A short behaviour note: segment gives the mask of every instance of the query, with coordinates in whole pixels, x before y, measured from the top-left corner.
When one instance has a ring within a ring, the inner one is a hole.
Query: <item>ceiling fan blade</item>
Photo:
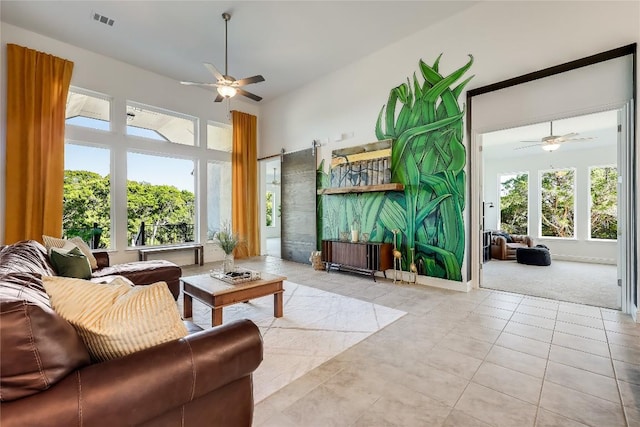
[[[179,82],[184,85],[198,86],[209,87],[216,87],[219,86],[215,83],[203,83],[184,81]]]
[[[583,137],[581,138],[573,138],[562,141],[562,143],[574,142],[578,141],[582,141],[596,139],[592,137]]]
[[[518,142],[536,142],[540,143],[542,141],[539,139],[536,139],[532,140],[522,140]]]
[[[220,102],[225,99],[222,95],[218,94],[217,95],[214,101],[215,102]]]
[[[203,63],[205,67],[209,70],[209,72],[215,76],[217,80],[224,80],[224,76],[217,70],[215,66],[209,63]]]
[[[567,139],[572,138],[578,135],[578,133],[573,132],[571,133],[570,133],[563,135],[557,138],[563,140]]]
[[[236,81],[235,84],[239,87],[244,86],[250,84],[257,83],[265,81],[264,77],[261,75],[257,75],[255,76],[241,79]]]
[[[539,144],[535,144],[524,146],[514,148],[514,150],[518,150],[532,147],[544,145],[541,143],[537,143]]]
[[[257,101],[263,100],[262,99],[262,97],[256,95],[240,88],[238,88],[237,91],[239,94],[254,100]]]

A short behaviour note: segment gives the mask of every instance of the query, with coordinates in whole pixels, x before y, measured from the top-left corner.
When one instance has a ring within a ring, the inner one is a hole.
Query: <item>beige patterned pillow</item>
[[[43,283],[54,310],[62,317],[74,326],[87,347],[94,360],[103,361],[116,358],[186,336],[187,330],[178,311],[175,301],[165,282],[142,286],[133,286],[117,278],[109,284],[99,284],[80,279],[51,276],[43,278]]]
[[[44,245],[49,252],[52,247],[57,248],[62,248],[69,249],[69,243],[71,243],[78,247],[81,251],[87,258],[92,270],[97,269],[97,261],[92,252],[90,248],[81,238],[77,236],[72,238],[68,240],[67,239],[57,238],[45,235],[42,236]]]

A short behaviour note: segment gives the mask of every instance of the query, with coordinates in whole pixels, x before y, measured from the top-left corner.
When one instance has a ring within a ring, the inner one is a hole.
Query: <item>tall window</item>
[[[70,125],[79,126],[94,129],[108,131],[110,130],[110,113],[111,103],[110,98],[104,95],[78,88],[71,88],[68,94],[66,109],[66,117],[65,124]]]
[[[575,234],[575,169],[559,169],[557,170],[541,172],[541,236],[548,237],[573,238]]]
[[[193,117],[140,104],[129,101],[126,108],[127,120],[127,135],[137,136],[156,140],[172,142],[178,144],[193,146],[196,145],[196,140],[197,119]]]
[[[208,179],[207,186],[208,191],[207,206],[207,235],[209,240],[213,239],[213,234],[221,228],[226,223],[231,223],[231,179],[231,162],[207,162],[207,175]]]
[[[171,244],[195,241],[195,224],[194,161],[188,160],[129,152],[127,156],[127,204],[129,245],[134,246]]]
[[[617,240],[617,167],[613,166],[606,166],[602,167],[590,167],[590,237],[593,239],[604,239]]]
[[[110,194],[111,190],[110,175],[110,150],[106,149],[67,143],[65,147],[65,159],[63,209],[63,235],[68,238],[79,236],[93,248],[109,248],[111,233],[111,216],[110,212],[111,202]]]
[[[528,234],[528,173],[517,173],[517,174],[500,175],[500,229],[512,234]]]
[[[210,122],[207,124],[207,148],[230,153],[232,150],[232,130],[231,126]]]

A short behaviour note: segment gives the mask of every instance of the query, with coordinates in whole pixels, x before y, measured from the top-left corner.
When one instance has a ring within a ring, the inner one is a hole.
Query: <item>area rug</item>
[[[406,312],[360,300],[285,281],[284,286],[284,316],[280,318],[273,318],[273,295],[226,307],[223,311],[223,323],[238,319],[250,319],[259,327],[263,337],[264,347],[264,360],[254,374],[254,402],[258,403],[281,388],[405,315]],[[193,322],[202,327],[211,327],[211,309],[194,299],[193,304]]]

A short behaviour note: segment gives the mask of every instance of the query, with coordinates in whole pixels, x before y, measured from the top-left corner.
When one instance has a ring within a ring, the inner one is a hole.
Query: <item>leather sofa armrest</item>
[[[89,425],[94,426],[137,425],[187,403],[240,378],[250,375],[261,363],[263,355],[262,337],[256,325],[248,320],[239,320],[221,326],[192,334],[184,338],[166,343],[117,359],[88,366],[71,374],[50,389],[25,398],[10,402],[3,402],[0,418],[0,424],[4,427],[39,425],[46,419],[48,425]]]
[[[506,238],[502,236],[498,235],[493,235],[491,239],[491,257],[495,259],[499,259],[501,260],[506,259],[507,255]]]
[[[108,252],[104,251],[100,251],[98,252],[93,252],[94,257],[96,258],[97,264],[97,268],[99,269],[110,266],[110,262]]]

